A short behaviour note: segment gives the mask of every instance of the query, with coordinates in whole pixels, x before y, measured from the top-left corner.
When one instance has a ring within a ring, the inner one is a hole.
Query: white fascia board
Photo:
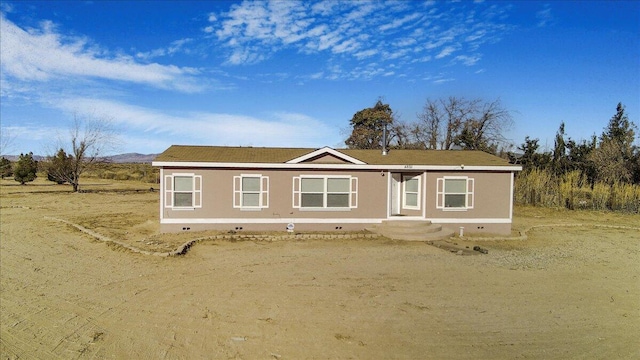
[[[307,154],[294,159],[290,160],[285,163],[290,164],[297,164],[305,161],[312,158],[325,154],[330,154],[343,160],[353,163],[354,164],[362,165],[367,164],[357,159],[342,153],[336,150],[329,147],[324,147]]]
[[[226,163],[204,162],[161,162],[152,162],[152,166],[168,168],[170,167],[189,168],[249,168],[272,169],[302,169],[365,170],[389,170],[391,171],[400,170],[404,172],[425,171],[496,171],[505,172],[522,171],[522,166],[466,166],[462,167],[458,165],[390,165],[348,164],[328,164],[306,163]]]

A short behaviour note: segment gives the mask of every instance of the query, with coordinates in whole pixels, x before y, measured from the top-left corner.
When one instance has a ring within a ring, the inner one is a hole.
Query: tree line
[[[590,139],[577,141],[567,135],[564,122],[557,130],[553,150],[541,149],[537,138],[526,137],[515,151],[505,136],[513,124],[511,112],[503,106],[499,99],[490,101],[452,97],[427,100],[413,122],[400,121],[389,105],[379,100],[371,107],[356,112],[349,123],[351,131],[345,141],[347,148],[375,149],[479,150],[496,155],[523,166],[523,171],[516,176],[515,200],[521,204],[619,210],[640,212],[640,149],[635,145],[637,126],[630,120],[621,102],[599,136],[594,134]],[[105,161],[102,155],[117,144],[117,134],[108,118],[75,116],[68,138],[51,153],[41,165],[46,170],[48,179],[61,184],[69,183],[74,191],[79,191],[81,175]],[[3,178],[12,176],[22,184],[32,181],[37,177],[38,164],[30,154],[21,154],[15,165],[2,156],[0,160],[0,173]]]
[[[372,108],[366,108],[355,113],[350,121],[351,133],[345,141],[346,147],[365,149],[389,149],[480,150],[508,159],[511,163],[522,165],[523,171],[517,174],[515,194],[516,202],[521,204],[576,208],[607,209],[640,212],[640,149],[636,144],[637,125],[630,121],[623,104],[619,103],[614,114],[610,119],[599,136],[595,134],[588,140],[574,140],[566,133],[564,121],[557,130],[553,150],[540,149],[539,139],[526,137],[523,143],[514,149],[505,136],[513,123],[511,112],[503,106],[499,100],[467,99],[459,97],[428,99],[414,122],[400,122],[389,105],[379,99]],[[383,139],[384,129],[387,135]]]

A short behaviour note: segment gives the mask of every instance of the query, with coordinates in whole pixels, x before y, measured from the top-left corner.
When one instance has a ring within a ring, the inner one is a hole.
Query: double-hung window
[[[247,175],[234,176],[234,194],[233,207],[248,210],[257,210],[269,207],[269,177],[258,174],[249,174]]]
[[[357,207],[357,178],[349,176],[302,176],[298,177],[294,177],[293,192],[293,207],[304,209],[321,209],[346,210]]]
[[[474,179],[466,177],[446,177],[437,179],[437,208],[447,210],[463,210],[472,209],[474,206]]]
[[[202,176],[189,173],[177,173],[165,176],[165,181],[164,186],[165,194],[164,199],[166,208],[181,209],[193,209],[202,207]]]
[[[420,176],[404,176],[403,179],[403,208],[408,209],[416,210],[420,210]]]

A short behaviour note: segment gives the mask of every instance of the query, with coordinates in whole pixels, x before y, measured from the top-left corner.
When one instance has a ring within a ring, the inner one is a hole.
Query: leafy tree
[[[389,105],[385,104],[379,99],[374,106],[370,108],[366,108],[355,113],[350,121],[350,126],[353,128],[351,134],[344,143],[351,149],[381,149],[385,144],[382,143],[383,128],[394,123],[394,115]],[[395,137],[394,129],[388,127],[388,138]]]
[[[14,169],[14,180],[21,183],[23,186],[26,182],[30,182],[35,180],[37,176],[36,174],[38,165],[36,161],[33,158],[33,154],[30,152],[28,155],[20,154],[19,159],[16,163]]]
[[[596,182],[596,174],[597,172],[594,164],[590,157],[591,153],[597,148],[597,138],[595,133],[590,141],[584,140],[577,142],[571,139],[567,141],[566,147],[568,151],[567,160],[572,170],[578,170],[585,174],[589,183],[592,185]]]
[[[0,175],[3,180],[6,177],[10,177],[13,175],[13,171],[11,161],[7,159],[3,156],[0,160]]]
[[[73,158],[71,155],[67,155],[65,151],[61,147],[55,157],[49,158],[49,163],[47,167],[47,173],[49,181],[53,181],[60,184],[73,181]]]
[[[551,154],[547,152],[538,153],[539,145],[539,139],[531,139],[527,135],[523,144],[518,147],[518,150],[522,151],[522,155],[518,158],[516,155],[512,154],[509,156],[512,163],[519,163],[523,165],[524,170],[528,170],[536,168],[546,168],[551,161]]]

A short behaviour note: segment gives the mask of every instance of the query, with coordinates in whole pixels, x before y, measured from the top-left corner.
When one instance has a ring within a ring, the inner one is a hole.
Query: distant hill
[[[106,158],[115,163],[151,163],[155,158],[159,154],[150,154],[128,153],[120,154],[107,157]],[[4,155],[4,157],[13,162],[17,161],[20,155]],[[43,156],[37,155],[33,155],[34,160],[41,161],[46,158]]]
[[[112,162],[117,163],[151,163],[159,154],[148,154],[130,153],[126,153],[122,154],[115,155],[108,157]]]

